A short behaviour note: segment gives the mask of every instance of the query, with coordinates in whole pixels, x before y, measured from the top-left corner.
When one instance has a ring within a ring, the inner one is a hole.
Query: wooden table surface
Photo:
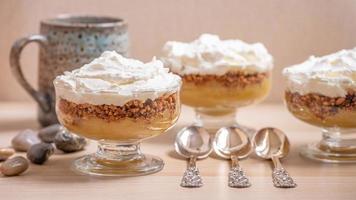
[[[177,125],[167,133],[160,136],[144,142],[142,146],[144,152],[160,156],[165,162],[165,168],[160,172],[149,176],[121,178],[100,178],[75,174],[70,168],[73,159],[87,153],[95,151],[95,142],[91,142],[85,151],[71,154],[57,154],[52,156],[48,162],[41,166],[31,164],[29,170],[20,176],[14,177],[0,177],[0,199],[79,199],[151,199],[155,200],[192,199],[274,199],[356,199],[356,164],[325,164],[304,159],[298,155],[298,147],[311,141],[317,141],[321,136],[317,128],[307,125],[297,120],[287,112],[283,105],[265,104],[241,109],[238,116],[240,123],[258,128],[269,126],[279,127],[286,132],[290,139],[292,147],[290,155],[282,161],[299,186],[294,189],[278,189],[273,187],[271,180],[271,163],[257,158],[253,155],[240,163],[249,176],[253,186],[246,189],[236,189],[227,187],[227,174],[229,167],[228,161],[218,159],[213,156],[198,162],[204,184],[203,188],[193,189],[181,188],[179,184],[186,165],[185,161],[175,154],[173,147],[174,138],[177,131],[192,121],[194,116],[191,109],[184,107],[183,112]],[[9,146],[11,138],[20,130],[27,128],[37,128],[36,117],[36,108],[34,104],[0,103],[0,146]]]

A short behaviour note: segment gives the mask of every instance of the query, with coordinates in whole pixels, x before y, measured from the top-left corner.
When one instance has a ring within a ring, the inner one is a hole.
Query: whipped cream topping
[[[239,40],[222,40],[216,35],[206,34],[202,34],[198,39],[190,43],[186,43],[174,41],[169,41],[164,45],[163,50],[164,57],[162,59],[173,72],[181,75],[188,74],[209,74],[222,75],[230,71],[242,70],[248,73],[265,72],[271,70],[273,66],[273,59],[262,43],[248,44]]]
[[[114,51],[105,51],[100,57],[93,60],[92,62],[70,72],[65,72],[64,75],[57,76],[54,82],[56,90],[57,96],[76,103],[88,103],[98,105],[106,104],[111,105],[122,105],[133,99],[145,100],[149,98],[153,100],[165,93],[176,92],[181,82],[180,77],[169,72],[169,69],[164,67],[162,62],[154,58],[151,62],[143,63],[137,60],[125,58]]]
[[[299,93],[303,95],[309,93],[316,93],[327,96],[334,97],[345,96],[349,89],[356,90],[356,48],[349,50],[344,50],[328,55],[321,57],[315,57],[313,56],[303,63],[286,68],[282,71],[287,80],[287,87],[290,91]]]

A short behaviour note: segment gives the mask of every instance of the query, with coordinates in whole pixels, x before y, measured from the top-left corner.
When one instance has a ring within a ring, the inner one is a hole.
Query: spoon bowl
[[[224,127],[220,129],[219,129],[215,136],[215,138],[213,143],[213,147],[217,155],[221,157],[226,159],[230,159],[232,155],[236,156],[238,159],[242,159],[248,156],[250,153],[252,149],[250,140],[246,133],[241,129],[236,127]]]
[[[212,151],[212,141],[210,136],[208,132],[203,128],[199,126],[188,126],[179,131],[176,137],[175,144],[175,149],[178,154],[186,158],[191,158],[189,157],[194,156],[199,159],[206,158]]]
[[[253,138],[253,146],[255,147],[255,151],[256,155],[262,158],[267,159],[272,159],[273,156],[280,158],[282,158],[288,155],[290,147],[290,144],[288,139],[284,133],[280,130],[276,128],[269,127],[261,129],[257,132]]]

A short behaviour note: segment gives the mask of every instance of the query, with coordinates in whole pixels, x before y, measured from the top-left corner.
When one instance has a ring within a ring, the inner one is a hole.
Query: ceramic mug
[[[100,55],[104,50],[114,50],[123,55],[127,55],[128,51],[128,35],[126,22],[122,19],[110,17],[88,16],[81,16],[63,15],[56,18],[41,21],[40,26],[40,34],[26,37],[19,39],[13,44],[10,55],[10,66],[15,77],[22,86],[33,98],[38,104],[38,120],[43,127],[54,123],[58,123],[55,111],[55,98],[53,82],[56,76],[62,74],[66,71],[70,71],[79,67],[89,62]],[[20,63],[20,56],[24,47],[31,42],[38,43],[40,47],[39,54],[38,89],[37,91],[28,83],[23,74]]]

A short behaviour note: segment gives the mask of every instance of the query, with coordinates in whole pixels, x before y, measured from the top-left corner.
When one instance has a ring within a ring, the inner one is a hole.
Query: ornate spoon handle
[[[195,187],[199,187],[203,186],[202,177],[201,179],[200,173],[197,167],[196,166],[196,158],[195,156],[191,156],[186,170],[181,181],[181,186],[184,187],[194,188]]]
[[[285,170],[280,162],[278,157],[275,156],[271,158],[274,164],[274,169],[272,174],[273,182],[274,186],[278,188],[293,188],[297,186],[297,185],[287,171]]]
[[[231,157],[232,163],[231,168],[229,172],[228,179],[228,186],[230,187],[239,188],[243,188],[250,187],[251,185],[242,168],[239,166],[238,159],[237,157],[232,155]]]

